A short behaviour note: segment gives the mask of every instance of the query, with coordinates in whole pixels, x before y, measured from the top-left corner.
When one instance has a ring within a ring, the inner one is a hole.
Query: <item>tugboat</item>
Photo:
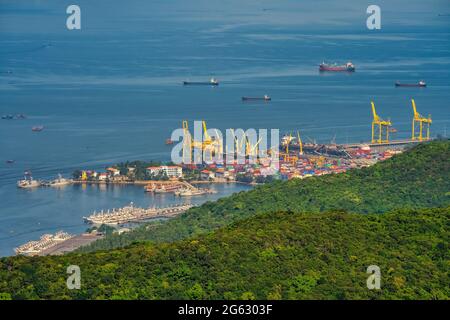
[[[253,101],[258,100],[267,101],[271,101],[271,97],[267,95],[262,96],[264,97],[242,97],[242,101]]]
[[[338,71],[354,72],[355,70],[355,66],[350,62],[348,62],[344,65],[331,64],[327,64],[324,62],[319,65],[319,71]]]
[[[417,83],[403,83],[403,84],[397,81],[395,84],[396,87],[425,87],[427,86],[425,82],[425,81],[422,81],[422,80]]]
[[[209,82],[197,82],[183,81],[183,85],[205,85],[218,86],[219,84],[219,83],[215,78],[211,78]]]

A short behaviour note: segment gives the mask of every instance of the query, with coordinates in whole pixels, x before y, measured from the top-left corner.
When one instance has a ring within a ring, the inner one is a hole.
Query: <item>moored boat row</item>
[[[177,215],[184,212],[193,207],[191,204],[184,204],[160,208],[153,207],[145,209],[137,207],[131,202],[130,205],[117,209],[98,212],[95,212],[89,216],[83,218],[86,223],[98,225],[104,224],[109,225],[115,225],[157,218],[170,217]]]
[[[67,179],[63,178],[61,174],[58,174],[58,178],[54,180],[50,181],[48,181],[34,180],[29,171],[24,172],[24,179],[18,181],[17,183],[17,187],[20,188],[26,189],[39,187],[44,186],[55,187],[59,187],[67,185],[73,183],[73,179]]]
[[[55,235],[49,234],[45,234],[41,236],[39,240],[35,241],[30,241],[14,249],[16,254],[31,255],[36,255],[47,249],[48,249],[56,245],[73,237],[74,236],[65,232],[59,231]]]

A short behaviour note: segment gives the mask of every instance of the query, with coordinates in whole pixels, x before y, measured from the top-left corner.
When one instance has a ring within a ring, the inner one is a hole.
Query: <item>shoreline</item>
[[[254,184],[238,181],[204,181],[200,180],[186,181],[170,181],[148,180],[124,181],[89,181],[73,180],[71,184],[87,184],[110,185],[145,185],[153,183],[165,184],[169,184],[187,182],[193,184],[243,184],[245,185],[254,186]]]

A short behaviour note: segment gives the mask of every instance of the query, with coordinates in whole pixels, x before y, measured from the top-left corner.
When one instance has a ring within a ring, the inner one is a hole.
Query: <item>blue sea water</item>
[[[412,113],[410,99],[415,98],[419,112],[433,117],[432,136],[445,135],[449,129],[450,67],[450,6],[448,1],[378,1],[382,14],[382,30],[366,29],[367,3],[359,1],[316,1],[308,3],[297,1],[176,0],[76,1],[81,9],[81,30],[66,30],[68,1],[24,1],[0,0],[0,114],[27,114],[27,120],[0,120],[0,256],[13,254],[12,248],[43,233],[62,229],[72,232],[82,232],[85,228],[80,218],[94,210],[122,206],[131,201],[141,205],[171,203],[173,198],[157,198],[144,194],[141,187],[111,187],[107,188],[72,186],[61,189],[18,190],[14,184],[26,170],[31,170],[36,178],[49,179],[61,172],[67,176],[77,168],[103,168],[118,161],[139,159],[170,160],[170,149],[164,143],[174,129],[180,127],[182,120],[206,120],[210,128],[278,128],[283,132],[300,130],[305,139],[327,142],[335,136],[338,142],[359,142],[369,140],[371,118],[370,101],[374,99],[380,116],[391,119],[398,131],[395,138],[409,138]],[[318,73],[318,64],[324,61],[345,63],[350,59],[358,68],[354,74]],[[182,80],[207,80],[213,76],[220,80],[219,87],[182,87]],[[422,79],[429,83],[427,88],[394,88],[394,81],[415,82]],[[241,103],[241,96],[272,96],[272,103]],[[243,186],[217,186],[219,193],[215,197],[242,190]],[[31,126],[45,125],[44,132],[32,133]],[[5,164],[8,159],[16,160],[15,164]]]

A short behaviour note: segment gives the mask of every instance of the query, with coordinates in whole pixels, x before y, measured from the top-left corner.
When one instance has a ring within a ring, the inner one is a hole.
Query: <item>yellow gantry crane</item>
[[[371,103],[373,116],[372,127],[372,138],[371,142],[374,143],[388,143],[389,141],[389,134],[390,128],[392,124],[389,119],[386,121],[382,119],[377,115],[374,103],[372,100]],[[378,139],[375,139],[375,127],[378,126]],[[383,126],[385,129],[385,133],[383,134]],[[385,139],[383,139],[383,135],[385,136]]]
[[[299,154],[300,156],[303,155],[303,145],[302,141],[300,137],[299,131],[297,131],[297,135],[299,146]]]
[[[421,141],[430,139],[430,125],[432,122],[431,115],[428,115],[428,117],[424,117],[417,112],[416,105],[414,99],[411,99],[414,115],[412,123],[412,140],[417,140]],[[426,134],[426,138],[423,137],[423,124],[426,124],[426,128],[427,132]],[[417,122],[419,125],[419,133],[417,136],[415,131]]]
[[[182,123],[182,127],[184,131],[184,142],[186,146],[183,150],[183,159],[185,159],[185,153],[184,155],[185,150],[189,150],[189,159],[193,160],[192,159],[192,152],[195,148],[201,150],[203,156],[204,152],[209,152],[210,161],[212,158],[216,153],[222,153],[223,149],[222,142],[217,137],[219,137],[218,131],[216,129],[216,136],[214,140],[208,135],[207,131],[206,122],[202,119],[203,135],[203,141],[198,141],[194,140],[193,136],[190,134],[188,126],[188,121],[183,119]]]
[[[290,161],[289,146],[293,138],[291,133],[290,132],[289,136],[284,136],[282,142],[282,146],[286,147],[285,148],[285,152],[280,152],[280,156],[282,156],[285,163]]]

